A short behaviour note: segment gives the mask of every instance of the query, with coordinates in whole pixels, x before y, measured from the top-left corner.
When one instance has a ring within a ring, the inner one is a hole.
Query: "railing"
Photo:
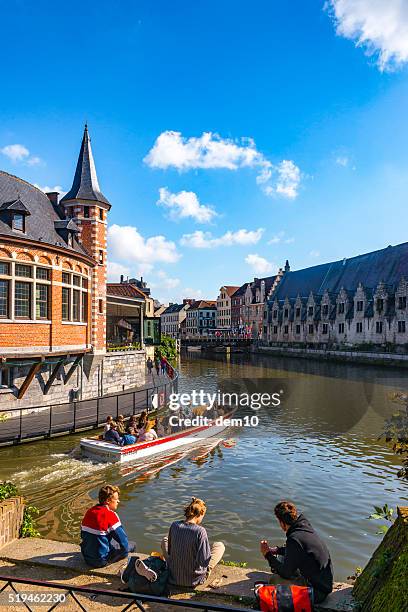
[[[52,404],[23,408],[0,408],[0,445],[21,443],[43,438],[72,433],[82,430],[100,427],[106,420],[107,416],[111,415],[116,419],[120,413],[126,418],[143,410],[152,408],[152,395],[159,394],[160,405],[167,403],[170,394],[177,390],[178,374],[176,370],[170,369],[168,378],[163,382],[148,388],[90,399],[59,404]]]
[[[95,609],[95,599],[100,596],[111,599],[111,607],[121,612],[129,611],[134,606],[142,612],[147,612],[144,603],[157,604],[161,607],[177,607],[198,610],[202,612],[249,612],[248,608],[239,608],[206,602],[200,602],[188,600],[181,600],[142,594],[135,594],[128,592],[100,589],[93,587],[73,586],[65,584],[22,578],[11,577],[6,575],[0,575],[0,582],[6,582],[0,590],[0,606],[13,607],[17,605],[23,605],[30,611],[34,609],[29,604],[36,606],[41,605],[42,609],[46,612],[56,609],[60,604],[63,608],[70,600],[85,612],[89,609]],[[31,590],[18,591],[15,585],[28,585]],[[89,608],[86,607],[86,598],[89,598]],[[122,605],[118,600],[125,600]],[[7,591],[8,586],[11,590]]]

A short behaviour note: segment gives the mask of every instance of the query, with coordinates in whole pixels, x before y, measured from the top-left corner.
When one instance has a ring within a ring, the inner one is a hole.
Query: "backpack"
[[[146,578],[137,573],[135,567],[135,561],[139,558],[136,556],[129,558],[128,564],[122,575],[122,581],[128,584],[130,591],[134,593],[147,594],[158,596],[168,593],[167,584],[169,573],[167,563],[157,556],[150,556],[144,560],[145,565],[156,572],[157,576],[157,580],[151,582]]]
[[[312,612],[313,608],[313,589],[309,587],[293,585],[270,585],[257,582],[254,589],[259,611],[260,610],[263,612]]]

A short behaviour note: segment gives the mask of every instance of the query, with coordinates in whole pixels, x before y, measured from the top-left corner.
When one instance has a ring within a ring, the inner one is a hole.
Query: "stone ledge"
[[[92,569],[85,564],[80,553],[80,547],[75,544],[38,538],[26,538],[14,542],[0,549],[0,559],[17,564],[35,565],[74,572],[83,575],[98,576],[102,578],[117,578],[118,573],[123,565],[123,561],[112,564],[104,568]],[[275,584],[290,583],[268,573],[255,569],[218,565],[212,573],[210,582],[206,585],[196,589],[195,593],[207,593],[216,596],[230,596],[234,601],[253,599],[253,586],[256,581],[270,582]],[[352,586],[342,583],[336,583],[334,591],[323,604],[316,606],[314,610],[321,610],[327,612],[351,612],[354,608],[354,604],[351,594]],[[174,596],[180,596],[186,590],[178,589],[174,591]],[[145,558],[146,554],[137,553],[140,557]]]

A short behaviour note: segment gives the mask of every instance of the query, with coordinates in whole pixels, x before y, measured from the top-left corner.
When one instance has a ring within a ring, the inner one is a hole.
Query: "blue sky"
[[[0,167],[42,187],[70,189],[85,119],[88,123],[101,188],[112,204],[109,234],[111,279],[121,273],[145,276],[157,297],[165,301],[189,297],[215,298],[221,284],[237,284],[272,273],[288,259],[293,269],[346,257],[406,241],[408,190],[408,126],[406,115],[408,92],[408,2],[371,0],[291,1],[184,1],[151,0],[54,3],[47,1],[29,2],[12,0],[2,6],[2,71],[0,103]]]

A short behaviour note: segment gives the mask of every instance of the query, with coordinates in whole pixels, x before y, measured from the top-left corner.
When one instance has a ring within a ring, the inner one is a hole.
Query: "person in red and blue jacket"
[[[134,547],[130,550],[128,539],[116,512],[119,502],[119,487],[110,485],[106,485],[99,490],[99,503],[87,510],[82,522],[81,529],[81,551],[85,561],[89,565],[93,567],[102,567],[127,557]]]

